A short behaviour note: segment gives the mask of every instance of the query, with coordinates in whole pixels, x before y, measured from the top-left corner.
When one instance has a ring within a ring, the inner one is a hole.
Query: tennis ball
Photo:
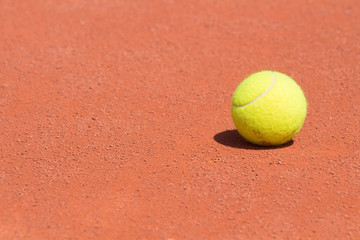
[[[280,145],[285,143],[292,139],[300,130],[304,122],[307,111],[307,103],[303,92],[299,85],[290,77],[281,73],[273,71],[263,71],[253,74],[248,77],[239,84],[233,95],[231,111],[234,123],[239,133],[248,141],[257,145],[270,146]]]

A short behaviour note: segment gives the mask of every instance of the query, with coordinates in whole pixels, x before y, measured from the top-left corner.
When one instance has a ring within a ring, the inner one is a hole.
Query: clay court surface
[[[0,0],[0,239],[169,239],[360,239],[360,2],[356,0],[311,0],[297,1],[275,0],[113,0],[58,0]],[[277,148],[260,147],[247,143],[236,131],[230,114],[232,94],[238,84],[250,74],[264,69],[275,70],[293,77],[303,89],[308,101],[308,114],[301,132],[289,143]]]

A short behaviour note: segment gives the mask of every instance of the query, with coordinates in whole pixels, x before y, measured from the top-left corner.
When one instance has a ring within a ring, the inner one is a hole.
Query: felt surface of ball
[[[281,73],[273,71],[263,71],[252,74],[239,84],[233,95],[231,111],[234,123],[239,133],[248,141],[257,145],[270,146],[280,145],[285,143],[292,139],[301,129],[306,117],[307,109],[307,103],[303,92],[299,85],[290,77]]]

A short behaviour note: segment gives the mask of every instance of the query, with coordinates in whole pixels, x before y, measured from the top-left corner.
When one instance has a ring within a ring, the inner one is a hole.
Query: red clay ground
[[[295,1],[279,0],[271,1],[203,0],[199,1],[151,0],[92,1],[0,0],[0,239],[360,239],[360,89],[360,30],[359,26],[360,4],[358,0]],[[276,70],[291,75],[302,87],[309,102],[308,115],[302,131],[288,144],[279,148],[260,148],[247,143],[234,130],[230,110],[232,94],[239,82],[249,74],[264,69]]]

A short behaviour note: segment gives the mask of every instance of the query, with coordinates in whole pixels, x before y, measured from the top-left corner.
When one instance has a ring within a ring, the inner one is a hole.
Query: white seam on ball
[[[272,88],[276,81],[276,75],[274,72],[274,79],[270,87],[264,92],[256,98],[248,103],[244,105],[237,105],[233,104],[232,106],[237,107],[244,107],[253,103],[259,99],[272,89]]]

